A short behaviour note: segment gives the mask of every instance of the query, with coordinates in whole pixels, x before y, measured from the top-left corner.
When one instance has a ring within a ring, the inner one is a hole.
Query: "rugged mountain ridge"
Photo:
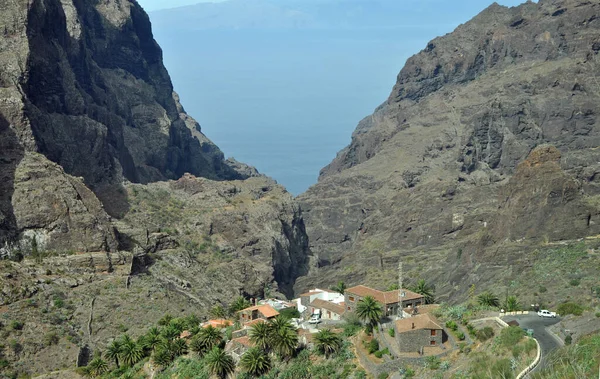
[[[600,4],[582,0],[545,1],[508,8],[494,4],[448,35],[432,40],[425,49],[406,62],[388,99],[358,125],[351,142],[321,173],[319,182],[299,198],[307,226],[312,251],[319,259],[319,269],[296,283],[299,291],[317,283],[325,286],[341,278],[352,284],[364,281],[383,287],[396,282],[398,260],[404,261],[408,282],[423,277],[437,285],[440,298],[458,300],[471,284],[502,289],[535,267],[535,250],[549,243],[598,235],[599,231],[597,197],[599,193],[597,148],[600,136],[597,124],[600,64]]]
[[[202,134],[199,125],[181,108],[162,60],[162,51],[154,41],[148,16],[136,2],[125,1],[98,2],[37,0],[7,2],[2,5],[2,61],[7,64],[0,77],[3,101],[1,112],[9,124],[23,152],[37,152],[64,168],[67,174],[81,177],[103,202],[108,212],[117,216],[126,210],[126,199],[119,198],[120,183],[124,180],[143,183],[177,178],[187,172],[212,179],[239,179],[244,177],[226,164],[222,152]]]
[[[0,334],[14,342],[11,349],[0,349],[0,376],[33,375],[73,367],[78,359],[84,361],[124,329],[134,336],[168,312],[176,317],[194,313],[205,318],[216,303],[226,306],[238,296],[292,296],[295,278],[308,273],[311,263],[302,215],[291,195],[274,181],[258,173],[256,169],[232,159],[225,160],[222,152],[203,134],[198,123],[183,110],[163,63],[161,50],[153,39],[149,19],[135,0],[16,0],[0,4],[0,136]],[[45,343],[44,336],[52,336],[52,343]],[[22,326],[12,329],[12,321]]]

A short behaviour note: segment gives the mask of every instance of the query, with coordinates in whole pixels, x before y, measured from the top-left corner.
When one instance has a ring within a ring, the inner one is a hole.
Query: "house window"
[[[433,346],[437,345],[436,344],[436,342],[437,341],[434,340],[430,341],[430,345]]]
[[[329,311],[327,311],[327,314],[330,319],[331,316],[331,312]]]
[[[352,296],[349,296],[349,301],[354,302],[355,300],[356,299]]]
[[[431,330],[431,336],[436,336],[436,330]]]

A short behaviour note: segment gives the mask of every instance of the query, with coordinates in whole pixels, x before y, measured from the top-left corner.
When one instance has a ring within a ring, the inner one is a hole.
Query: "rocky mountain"
[[[566,241],[595,236],[600,232],[599,184],[600,162],[597,149],[600,139],[598,123],[600,88],[597,81],[600,73],[600,4],[591,0],[541,0],[510,8],[494,4],[448,35],[434,39],[424,49],[406,62],[388,99],[358,125],[351,142],[321,173],[319,183],[299,197],[313,254],[317,257],[319,268],[296,283],[299,290],[344,280],[349,284],[365,282],[384,287],[397,282],[398,261],[403,261],[407,283],[423,277],[437,286],[438,299],[456,301],[465,297],[471,285],[498,291],[518,291],[524,301],[536,300],[531,286],[560,285],[569,277],[577,276],[590,286],[596,280],[577,270],[553,273],[565,280],[551,283],[555,278],[547,273],[528,283],[523,280],[530,273],[543,271],[537,262]],[[546,296],[544,303],[560,300]]]
[[[222,152],[203,134],[198,123],[183,110],[162,60],[162,53],[153,38],[149,19],[136,1],[20,0],[0,3],[0,64],[0,205],[0,335],[11,344],[0,347],[0,377],[45,373],[72,367],[79,361],[84,362],[115,335],[126,331],[134,336],[166,313],[179,316],[193,313],[205,318],[216,303],[228,304],[237,296],[292,296],[295,278],[308,273],[311,262],[302,214],[289,192],[253,168],[232,159],[225,160]]]

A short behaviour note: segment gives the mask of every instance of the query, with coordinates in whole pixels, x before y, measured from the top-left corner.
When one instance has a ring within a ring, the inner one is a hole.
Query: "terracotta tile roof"
[[[238,343],[245,346],[250,347],[253,345],[251,342],[249,337],[248,336],[244,336],[242,337],[237,338],[230,340],[234,343]]]
[[[232,323],[230,320],[222,319],[215,319],[213,320],[207,320],[209,321],[203,323],[202,326],[204,328],[211,326],[217,328],[223,328],[232,325]]]
[[[264,305],[259,305],[247,308],[240,311],[238,312],[244,312],[242,313],[251,312],[255,310],[256,310],[262,314],[265,318],[269,318],[274,317],[279,315],[279,312],[276,310],[271,306],[267,304],[262,304]]]
[[[432,329],[441,330],[442,328],[439,322],[436,318],[429,314],[423,314],[418,316],[402,319],[395,321],[395,328],[397,333],[401,333],[413,330],[426,329]]]
[[[362,297],[370,296],[374,297],[377,301],[383,304],[389,304],[398,303],[399,295],[400,290],[386,291],[381,291],[370,288],[362,285],[357,285],[359,286],[352,287],[346,290],[346,292]],[[401,290],[405,293],[404,300],[412,300],[422,298],[423,296],[414,292],[404,289]]]
[[[310,305],[311,307],[328,310],[335,313],[339,315],[342,315],[345,311],[344,305],[340,304],[336,304],[332,302],[320,299],[315,299]]]
[[[249,327],[259,323],[263,323],[267,322],[266,320],[262,318],[260,318],[244,323],[244,327],[245,326]]]

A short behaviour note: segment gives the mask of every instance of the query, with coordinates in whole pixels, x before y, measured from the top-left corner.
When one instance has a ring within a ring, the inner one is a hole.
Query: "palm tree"
[[[188,347],[186,341],[183,339],[176,339],[172,344],[172,351],[175,356],[180,356],[186,354],[188,351]]]
[[[189,330],[191,330],[193,328],[198,327],[201,321],[199,317],[197,315],[193,314],[192,314],[184,318],[185,322],[185,327]]]
[[[371,296],[366,296],[358,302],[356,309],[356,313],[358,317],[372,327],[375,327],[379,322],[383,314],[383,309],[381,304],[375,300],[375,298]]]
[[[337,292],[343,295],[345,292],[345,291],[347,288],[344,282],[343,281],[339,281],[336,285],[331,288],[332,290]]]
[[[511,312],[519,310],[520,307],[518,301],[517,297],[512,295],[507,297],[506,301],[504,306],[507,312]]]
[[[241,357],[240,364],[244,370],[254,377],[259,377],[267,373],[271,368],[271,360],[268,354],[259,348],[255,347],[250,349]]]
[[[104,354],[105,358],[109,359],[110,360],[114,360],[117,367],[118,369],[119,367],[119,357],[121,353],[121,345],[120,341],[116,340],[113,340],[107,347],[107,348]]]
[[[270,337],[271,331],[268,323],[263,322],[259,322],[253,325],[252,325],[248,333],[250,341],[256,346],[265,351],[269,351]]]
[[[478,302],[480,305],[487,306],[498,307],[499,305],[499,300],[497,296],[490,291],[485,291],[478,296]]]
[[[160,335],[164,338],[172,341],[180,336],[181,331],[174,325],[169,324],[168,326],[167,326],[162,330]]]
[[[294,353],[298,344],[298,333],[293,327],[289,328],[285,326],[271,329],[270,340],[273,350],[277,352],[282,358],[287,359],[291,357]]]
[[[251,306],[251,303],[243,297],[239,295],[229,307],[229,313],[233,315],[234,314],[239,311],[249,307]]]
[[[341,338],[330,330],[328,329],[324,329],[317,333],[315,337],[316,348],[320,351],[325,354],[326,358],[329,358],[330,355],[335,353],[339,351],[342,345]]]
[[[167,348],[161,346],[161,347],[157,349],[154,353],[152,357],[153,362],[158,365],[164,368],[165,367],[169,366],[173,360],[173,355],[171,351]]]
[[[430,304],[434,303],[435,299],[435,287],[432,286],[427,283],[424,279],[420,279],[417,283],[416,285],[412,286],[411,290],[419,294],[423,295],[426,304]]]
[[[224,318],[226,315],[226,311],[224,307],[220,304],[217,304],[210,309],[209,313],[211,317],[218,319]]]
[[[128,366],[132,366],[139,361],[144,357],[144,353],[142,347],[127,335],[124,335],[121,341],[121,352],[119,357],[124,364]]]
[[[165,326],[169,324],[173,318],[174,317],[169,314],[165,314],[158,322],[158,325],[163,326]]]
[[[205,350],[209,351],[218,346],[222,343],[223,339],[223,335],[220,330],[211,326],[209,326],[199,331],[198,335],[200,339],[204,344],[208,348]]]
[[[227,378],[227,376],[235,371],[235,363],[232,357],[228,354],[222,349],[215,347],[206,355],[204,360],[206,365],[211,373],[223,379]]]
[[[108,372],[108,364],[102,358],[98,357],[97,357],[90,362],[87,367],[91,376],[96,377],[100,376],[105,373]]]
[[[190,350],[196,353],[201,356],[203,356],[208,350],[206,346],[203,341],[198,334],[191,339],[190,344]]]
[[[153,332],[148,332],[142,339],[142,347],[147,350],[152,351],[154,351],[159,344],[161,343],[162,339],[160,335],[161,334],[156,334]]]

